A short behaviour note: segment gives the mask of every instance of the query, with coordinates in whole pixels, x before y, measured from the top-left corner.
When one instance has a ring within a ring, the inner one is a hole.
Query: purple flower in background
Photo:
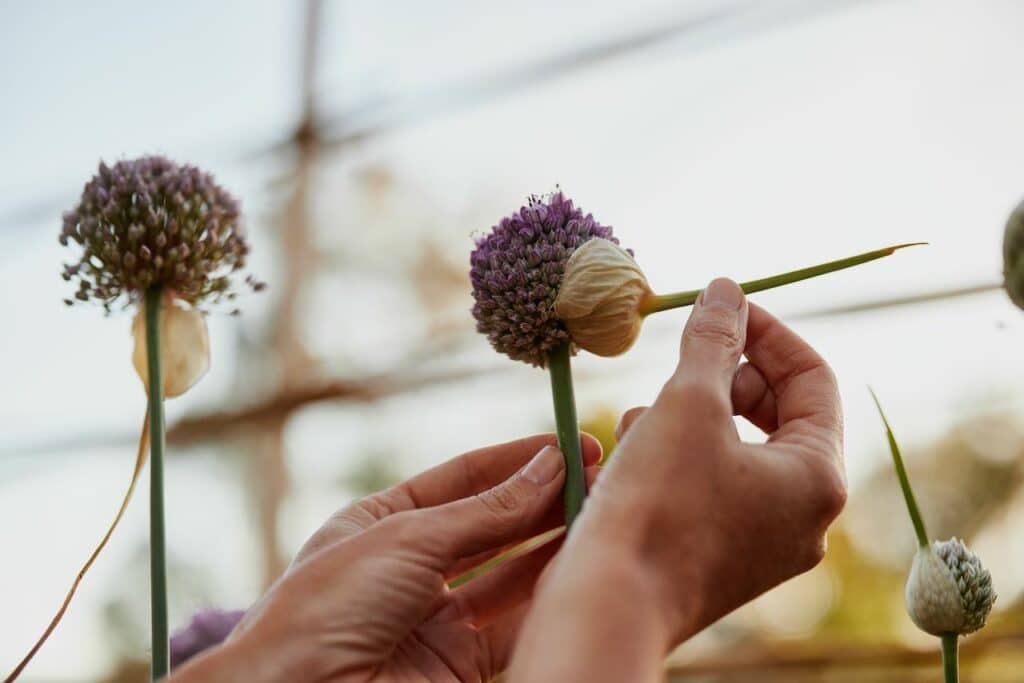
[[[198,654],[223,642],[245,614],[245,610],[230,610],[209,609],[196,613],[187,627],[179,631],[170,638],[170,663],[172,668],[179,666]]]
[[[205,299],[233,298],[230,275],[244,266],[248,250],[238,202],[215,182],[212,176],[191,165],[180,166],[158,155],[116,162],[112,167],[101,162],[97,174],[85,185],[78,206],[64,215],[60,243],[66,246],[72,241],[83,247],[79,262],[64,267],[64,280],[78,279],[78,290],[65,303],[97,301],[107,310],[122,296],[136,301],[146,289],[156,285],[172,292],[176,298],[194,305]],[[263,286],[250,277],[245,282],[258,291]]]
[[[492,228],[491,232],[478,240],[470,258],[471,268],[470,275],[475,303],[472,312],[477,322],[477,330],[486,335],[492,346],[509,357],[541,367],[546,366],[548,351],[571,340],[566,327],[555,315],[554,306],[568,259],[579,246],[594,238],[603,238],[618,244],[611,227],[602,226],[589,214],[585,214],[558,190],[548,197],[531,197],[527,205]]]

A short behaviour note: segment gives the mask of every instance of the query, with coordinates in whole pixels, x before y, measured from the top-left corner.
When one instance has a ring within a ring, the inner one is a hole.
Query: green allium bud
[[[907,611],[914,623],[925,632],[934,635],[966,635],[982,628],[996,598],[990,574],[982,565],[978,557],[959,539],[953,538],[944,542],[935,541],[929,546],[920,548],[914,560],[905,593]]]
[[[1021,202],[1010,215],[1005,228],[1003,246],[1003,259],[1004,263],[1003,272],[1005,289],[1012,301],[1020,308],[1024,309],[1024,202]]]

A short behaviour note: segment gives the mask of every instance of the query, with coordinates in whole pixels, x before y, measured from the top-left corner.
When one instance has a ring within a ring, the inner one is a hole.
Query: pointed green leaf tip
[[[895,245],[837,260],[760,279],[740,283],[741,289],[748,294],[782,286],[859,265],[888,256],[901,249],[928,244],[926,241]],[[662,295],[649,296],[640,304],[640,313],[645,316],[649,314],[691,305],[698,299],[702,289],[692,290]]]
[[[885,415],[879,400],[873,389],[869,385],[868,390],[877,408],[885,429],[894,465],[900,485],[917,538],[920,547],[928,547],[929,542],[923,519],[916,501],[906,470],[900,450],[888,421]]]

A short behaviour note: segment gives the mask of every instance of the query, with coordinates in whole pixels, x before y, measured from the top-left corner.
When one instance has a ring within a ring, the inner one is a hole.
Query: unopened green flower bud
[[[913,622],[925,632],[938,636],[954,634],[965,635],[982,628],[996,598],[989,572],[983,567],[978,557],[959,539],[953,538],[944,542],[934,541],[931,546],[920,548],[914,560],[905,591],[906,608]]]
[[[209,368],[210,360],[208,333],[204,315],[196,309],[183,307],[181,303],[165,296],[159,312],[160,352],[164,397],[172,398],[183,394],[199,380]],[[133,321],[132,329],[134,344],[132,359],[134,367],[144,385],[148,390],[148,366],[145,325],[145,309],[141,306]]]
[[[652,293],[644,274],[628,252],[607,239],[595,238],[585,243],[573,253],[566,264],[564,276],[554,304],[555,315],[563,322],[576,346],[601,356],[614,356],[625,352],[632,346],[639,334],[643,318],[639,310],[641,302]]]
[[[1003,246],[1003,266],[1004,287],[1011,300],[1020,308],[1024,309],[1024,202],[1020,203],[1010,215],[1005,228]]]

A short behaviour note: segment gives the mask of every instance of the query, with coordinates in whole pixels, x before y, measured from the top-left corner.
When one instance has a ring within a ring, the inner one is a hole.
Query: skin
[[[762,309],[748,303],[734,282],[717,279],[706,289],[683,331],[679,365],[650,409],[633,409],[622,418],[622,442],[589,498],[581,520],[535,598],[535,605],[525,624],[507,680],[660,681],[663,657],[674,647],[724,615],[772,587],[815,566],[824,557],[826,528],[846,503],[846,487],[841,458],[842,422],[836,379],[824,360],[794,333]],[[742,443],[731,415],[735,413],[748,419],[768,434],[766,443]],[[616,643],[614,648],[593,647],[599,642]],[[738,366],[742,354],[749,362]]]
[[[565,469],[553,435],[540,435],[467,453],[390,489],[361,500],[337,512],[308,540],[287,572],[249,612],[224,645],[189,663],[170,679],[175,683],[208,681],[488,681],[507,666],[516,637],[538,577],[562,543],[559,538],[457,589],[449,589],[446,582],[520,543],[558,528],[564,516],[560,501]],[[583,449],[588,479],[593,482],[601,455],[600,445],[593,437],[584,436]]]
[[[262,598],[225,644],[188,663],[171,681],[486,681],[511,665],[505,679],[514,683],[552,680],[661,681],[664,657],[674,646],[766,590],[816,565],[824,554],[826,529],[845,503],[846,489],[841,459],[842,421],[835,378],[823,360],[801,339],[762,309],[750,304],[732,280],[714,280],[694,308],[683,335],[679,365],[651,407],[628,410],[619,425],[620,446],[598,479],[600,447],[585,437],[584,452],[592,493],[567,542],[553,541],[453,590],[445,582],[514,545],[559,525],[563,467],[550,434],[471,452],[339,511],[310,539],[284,577]],[[738,437],[732,415],[746,418],[769,435],[765,443],[744,443]]]

